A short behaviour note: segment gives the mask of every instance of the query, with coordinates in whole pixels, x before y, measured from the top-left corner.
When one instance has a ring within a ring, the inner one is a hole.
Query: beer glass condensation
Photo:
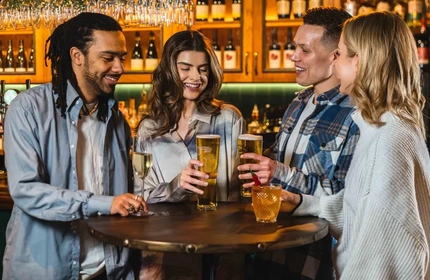
[[[263,137],[260,135],[247,134],[243,134],[238,136],[238,144],[239,156],[245,153],[255,153],[261,155],[262,153],[263,141]],[[241,187],[241,195],[244,197],[251,197],[252,192],[251,188],[245,188]],[[254,163],[258,163],[260,162],[250,159],[240,159],[240,164]],[[242,180],[243,183],[247,183],[252,182],[252,178],[251,180]],[[241,174],[250,172],[248,171],[241,171]]]
[[[217,206],[217,186],[216,181],[217,177],[218,163],[220,143],[220,135],[206,134],[200,134],[196,136],[196,143],[197,159],[203,163],[199,170],[208,174],[209,178],[207,179],[208,185],[205,187],[198,186],[198,188],[204,191],[204,195],[198,195],[197,200],[197,208],[200,210],[216,210]]]

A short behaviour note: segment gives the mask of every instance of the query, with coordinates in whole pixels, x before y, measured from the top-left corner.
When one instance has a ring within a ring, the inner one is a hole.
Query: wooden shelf
[[[266,27],[297,27],[301,25],[302,25],[303,21],[302,19],[295,19],[289,20],[291,19],[288,19],[284,20],[274,20],[266,21]]]
[[[221,21],[219,22],[195,22],[195,24],[190,28],[194,30],[203,29],[222,29],[237,28],[241,28],[241,23],[240,21],[226,22]]]

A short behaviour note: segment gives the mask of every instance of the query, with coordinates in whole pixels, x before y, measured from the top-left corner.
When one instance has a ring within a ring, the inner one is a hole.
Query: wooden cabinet
[[[209,16],[207,21],[194,21],[194,25],[188,28],[200,31],[212,40],[213,31],[217,29],[218,37],[218,42],[223,52],[228,39],[228,34],[231,30],[233,37],[233,43],[236,49],[236,67],[232,69],[224,69],[224,82],[295,82],[295,68],[287,69],[282,68],[276,69],[268,69],[268,49],[271,42],[271,33],[273,28],[277,28],[279,45],[285,45],[287,27],[293,27],[293,34],[302,23],[301,19],[278,19],[276,7],[276,0],[241,0],[241,15],[240,19],[233,20],[232,0],[225,0],[226,7],[224,20],[213,20],[211,14],[211,5],[214,1],[209,1]],[[11,37],[14,41],[14,49],[16,54],[19,37],[24,37],[29,52],[29,43],[34,39],[36,68],[34,72],[19,74],[15,73],[11,74],[0,73],[0,79],[4,79],[8,83],[23,83],[26,79],[30,79],[32,83],[42,83],[51,81],[50,68],[44,65],[45,40],[50,36],[50,31],[46,29],[20,31],[13,30],[0,32],[0,37],[3,47],[3,55],[7,46],[7,38]],[[125,72],[121,78],[119,83],[149,83],[152,78],[152,71],[131,71],[130,62],[135,40],[135,32],[139,30],[141,37],[141,44],[144,56],[148,45],[149,32],[153,31],[155,35],[155,42],[159,58],[162,52],[163,43],[174,33],[187,28],[181,25],[174,25],[161,27],[123,28],[127,43],[128,55],[125,64]],[[195,5],[197,0],[193,0]]]

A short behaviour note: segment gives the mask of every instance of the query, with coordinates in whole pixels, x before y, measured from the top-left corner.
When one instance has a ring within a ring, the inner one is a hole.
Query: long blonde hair
[[[420,89],[421,76],[417,54],[417,50],[413,36],[407,25],[397,15],[387,12],[377,12],[356,17],[345,22],[343,30],[344,39],[349,56],[358,55],[358,69],[351,95],[355,101],[358,110],[366,121],[377,126],[385,125],[381,120],[381,116],[388,111],[418,127],[425,138],[425,130],[422,111],[425,101]]]

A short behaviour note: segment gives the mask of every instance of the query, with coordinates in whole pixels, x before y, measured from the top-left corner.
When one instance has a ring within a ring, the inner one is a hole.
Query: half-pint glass
[[[243,134],[238,136],[238,146],[239,156],[245,153],[255,153],[260,155],[262,154],[263,138],[261,135]],[[241,187],[241,195],[244,197],[251,197],[251,188],[245,188]],[[258,163],[260,162],[250,159],[240,159],[240,164],[253,163]],[[247,183],[252,182],[252,178],[251,180],[243,180],[242,179],[243,183]],[[249,173],[249,171],[240,171],[241,174],[245,173]]]
[[[252,186],[252,204],[256,219],[257,222],[268,223],[272,223],[277,221],[277,216],[278,216],[281,203],[281,198],[282,186],[279,184],[269,184],[261,186]]]
[[[196,143],[197,159],[203,163],[199,170],[208,174],[209,176],[207,181],[208,185],[205,187],[197,186],[205,193],[197,196],[197,208],[200,210],[216,210],[217,204],[217,186],[216,182],[217,174],[219,153],[220,141],[220,135],[204,134],[200,134],[196,136]]]

